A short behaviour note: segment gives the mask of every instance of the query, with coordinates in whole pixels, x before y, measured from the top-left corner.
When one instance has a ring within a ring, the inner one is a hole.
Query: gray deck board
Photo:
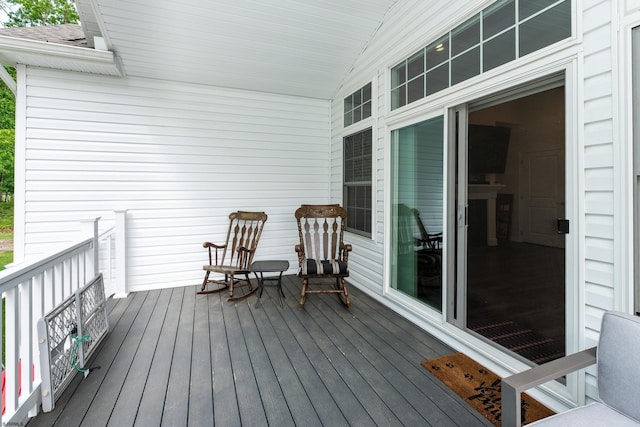
[[[212,375],[213,369],[211,359],[211,354],[209,342],[209,329],[210,325],[209,321],[208,302],[207,298],[195,298],[195,313],[198,314],[194,317],[193,330],[193,340],[191,350],[191,364],[188,412],[189,425],[200,426],[204,426],[211,425],[211,415],[213,412],[213,391]]]
[[[335,295],[309,295],[304,309],[297,308],[300,282],[296,276],[284,276],[283,281],[285,294],[284,307],[280,307],[276,289],[266,289],[258,306],[254,295],[243,301],[227,302],[224,294],[196,295],[197,286],[135,293],[125,299],[109,301],[110,333],[90,362],[90,366],[101,365],[86,378],[78,375],[57,402],[54,411],[32,418],[29,426],[168,426],[228,426],[232,425],[305,426],[397,426],[487,426],[492,425],[419,365],[421,361],[453,352],[450,348],[355,288],[351,289],[352,309],[346,309]]]
[[[154,354],[148,377],[146,380],[144,392],[141,399],[135,419],[135,425],[140,427],[161,425],[163,412],[157,409],[164,406],[169,380],[172,361],[175,346],[182,303],[185,289],[181,288],[162,291],[170,296],[170,300],[161,326],[162,330]]]
[[[190,383],[192,342],[193,338],[193,324],[195,313],[195,293],[185,290],[181,307],[179,307],[180,315],[173,354],[172,362],[169,375],[169,380],[164,403],[162,421],[162,426],[169,426],[186,425],[188,416],[188,407]]]
[[[237,396],[233,375],[233,368],[231,362],[230,348],[227,342],[227,334],[226,329],[232,325],[227,325],[223,312],[224,303],[219,294],[207,296],[209,304],[210,326],[210,341],[213,366],[213,372],[214,382],[213,391],[215,424],[220,425],[240,425],[240,415],[239,408],[236,396],[242,400],[242,396]]]

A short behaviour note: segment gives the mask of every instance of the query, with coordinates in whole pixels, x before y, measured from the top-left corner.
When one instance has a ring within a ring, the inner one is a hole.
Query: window
[[[343,205],[347,209],[348,215],[345,228],[350,231],[367,236],[371,236],[372,198],[372,131],[370,127],[369,129],[353,134],[344,138],[344,191],[343,195],[344,201]]]
[[[490,6],[400,63],[391,69],[391,110],[396,109],[533,52],[571,36],[571,0],[542,0],[538,1],[516,0],[500,0]]]
[[[369,83],[363,87],[344,99],[344,125],[345,127],[367,118],[371,116],[371,91],[372,85]]]

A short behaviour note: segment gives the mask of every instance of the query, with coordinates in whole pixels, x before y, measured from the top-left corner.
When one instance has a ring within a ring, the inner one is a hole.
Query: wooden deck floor
[[[221,294],[196,295],[196,287],[134,293],[127,298],[113,301],[109,315],[111,331],[89,366],[101,366],[84,379],[79,374],[50,413],[40,414],[28,423],[28,427],[49,426],[213,426],[340,426],[344,425],[365,426],[482,426],[491,424],[420,366],[421,361],[450,353],[451,349],[351,286],[352,309],[347,310],[334,295],[309,295],[304,310],[298,309],[299,278],[287,275],[283,280],[286,297],[284,308],[279,307],[275,288],[265,289],[261,304],[256,306],[256,295],[237,303],[226,302]]]

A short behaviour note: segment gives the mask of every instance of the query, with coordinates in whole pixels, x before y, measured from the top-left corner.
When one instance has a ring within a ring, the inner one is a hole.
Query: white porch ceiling
[[[126,75],[170,80],[326,99],[333,98],[358,57],[379,28],[387,12],[398,0],[187,0],[177,1],[155,0],[76,0],[87,37],[90,42],[93,36],[102,36],[119,59]]]

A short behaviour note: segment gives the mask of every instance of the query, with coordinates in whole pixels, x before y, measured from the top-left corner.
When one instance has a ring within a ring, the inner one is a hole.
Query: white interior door
[[[557,230],[557,220],[565,218],[565,205],[564,150],[548,150],[544,151],[529,151],[522,154],[520,185],[520,193],[522,205],[521,214],[521,238],[523,242],[563,248],[565,243],[565,234],[559,234]]]

